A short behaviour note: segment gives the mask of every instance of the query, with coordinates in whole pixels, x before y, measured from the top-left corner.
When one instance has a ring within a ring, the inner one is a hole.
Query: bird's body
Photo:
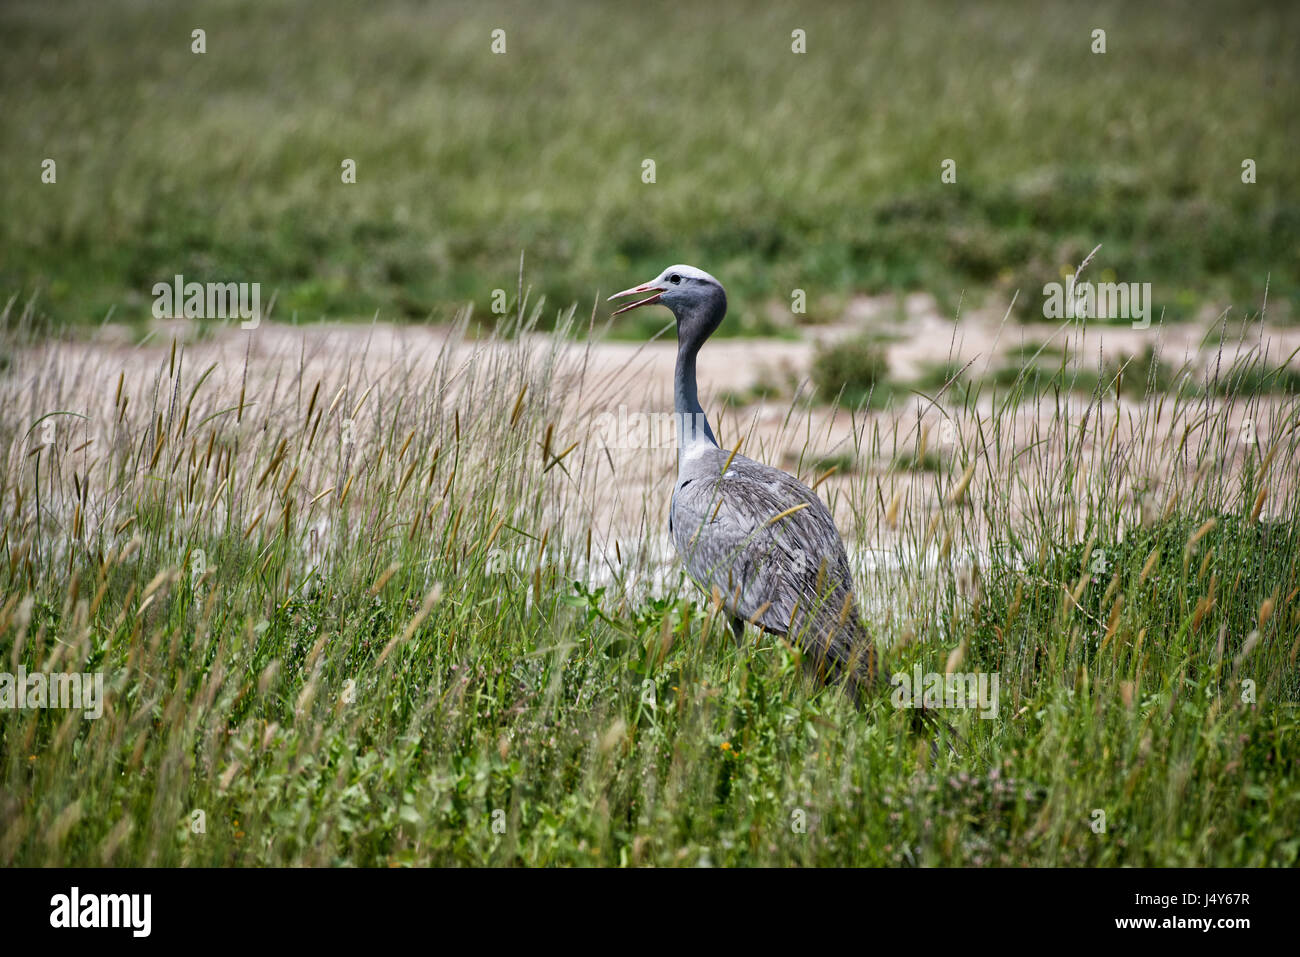
[[[670,512],[670,534],[689,575],[707,594],[716,595],[737,624],[750,623],[770,633],[788,637],[812,656],[811,666],[826,679],[843,678],[855,696],[869,687],[878,675],[874,644],[860,623],[846,551],[829,511],[812,490],[783,472],[738,454],[734,455],[703,441],[682,452]]]
[[[678,471],[670,509],[670,535],[692,580],[730,613],[739,639],[745,622],[789,639],[802,649],[814,671],[825,680],[841,680],[856,698],[881,678],[875,645],[860,620],[845,548],[829,511],[812,490],[782,471],[719,447],[698,399],[695,369],[697,352],[725,315],[727,298],[718,280],[691,266],[672,266],[653,281],[617,294],[656,293],[620,311],[654,303],[670,306],[677,318],[679,345],[675,374],[674,403],[678,429]]]

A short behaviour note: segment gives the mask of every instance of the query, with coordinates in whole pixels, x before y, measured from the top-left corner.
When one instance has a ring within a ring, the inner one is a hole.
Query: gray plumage
[[[648,292],[653,294],[613,314],[655,302],[668,306],[676,316],[679,345],[675,375],[674,403],[678,427],[678,470],[670,512],[670,534],[691,578],[730,613],[738,640],[746,622],[791,640],[803,650],[811,667],[823,680],[842,680],[856,698],[881,677],[874,643],[860,621],[846,550],[829,511],[812,490],[784,472],[719,447],[698,400],[695,371],[697,352],[726,315],[726,295],[719,281],[693,266],[671,266],[653,281],[617,294],[612,298]]]
[[[846,551],[829,512],[813,491],[789,475],[740,455],[711,447],[680,463],[670,511],[670,534],[691,578],[710,596],[715,594],[737,623],[749,622],[768,632],[790,638],[810,655],[812,667],[825,679],[845,678],[855,695],[869,687],[878,673],[875,646],[860,622]]]

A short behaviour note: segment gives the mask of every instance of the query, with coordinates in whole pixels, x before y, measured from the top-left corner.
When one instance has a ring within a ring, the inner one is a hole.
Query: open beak
[[[651,283],[647,283],[623,291],[610,296],[607,301],[649,292],[654,293],[648,297],[622,307],[611,314],[611,318],[641,306],[658,302],[664,289]]]

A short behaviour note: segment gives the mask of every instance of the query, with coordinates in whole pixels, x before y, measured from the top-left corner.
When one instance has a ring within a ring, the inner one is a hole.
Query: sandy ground
[[[1133,445],[1122,475],[1091,475],[1093,486],[1130,501],[1144,514],[1152,513],[1205,462],[1170,455],[1173,414],[1152,415],[1128,399],[1094,402],[1082,394],[1027,403],[1003,418],[999,452],[989,452],[992,405],[986,395],[973,415],[955,414],[945,401],[909,394],[883,410],[855,414],[792,401],[789,392],[769,401],[724,409],[719,395],[743,393],[756,384],[805,383],[816,346],[867,330],[883,337],[892,377],[907,380],[935,362],[967,364],[972,381],[1020,358],[1026,345],[1050,341],[1090,363],[1138,353],[1153,344],[1165,360],[1200,370],[1257,348],[1273,366],[1300,349],[1300,328],[1257,323],[1232,328],[1223,347],[1217,317],[1169,328],[1020,324],[993,310],[969,310],[956,322],[941,316],[928,296],[914,295],[900,303],[888,298],[857,300],[838,324],[809,328],[804,341],[719,339],[706,346],[698,362],[702,399],[723,444],[793,472],[810,485],[823,476],[826,455],[852,463],[818,485],[855,554],[870,564],[889,553],[911,527],[913,547],[929,520],[932,528],[919,547],[937,549],[950,526],[935,523],[972,450],[980,444],[985,464],[976,482],[1002,482],[1024,512],[1042,507],[1043,481],[1066,453],[1062,419],[1081,434],[1082,460],[1103,461],[1097,450],[1116,441]],[[142,347],[124,343],[120,329],[103,328],[94,338],[17,351],[0,382],[3,430],[11,469],[26,470],[31,423],[55,408],[85,415],[85,434],[104,443],[123,440],[113,425],[118,376],[138,402],[157,406],[173,337],[182,342],[189,370],[211,369],[195,419],[234,405],[242,393],[255,409],[301,409],[314,383],[320,380],[323,403],[345,384],[352,394],[374,386],[390,402],[399,379],[407,384],[434,377],[441,352],[451,367],[520,345],[450,340],[447,328],[380,325],[264,325],[250,332],[166,323]],[[592,439],[592,425],[604,417],[669,411],[676,343],[566,342],[537,334],[524,342],[539,362],[554,361],[553,389],[559,390],[556,445],[580,444],[570,461],[580,493],[559,508],[574,533],[590,527],[605,541],[654,541],[667,554],[667,505],[676,465],[671,431],[655,447],[602,449]],[[1226,410],[1232,428],[1256,428],[1264,445],[1294,424],[1296,405],[1278,396]],[[1228,474],[1257,448],[1219,438],[1214,467]],[[941,470],[899,468],[897,460],[922,444],[941,456]],[[1036,470],[1037,485],[1021,488],[1004,468]],[[300,479],[310,494],[330,481],[323,468]],[[1200,421],[1214,421],[1219,400],[1197,400]],[[1085,493],[1075,489],[1047,507],[1074,508]],[[1297,470],[1288,450],[1275,472],[1292,477]],[[1191,432],[1193,446],[1213,439]]]

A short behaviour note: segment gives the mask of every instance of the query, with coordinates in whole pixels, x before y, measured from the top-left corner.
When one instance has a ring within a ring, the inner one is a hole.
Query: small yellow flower
[[[720,746],[721,750],[726,751],[731,751],[731,745],[729,741],[724,741]]]

